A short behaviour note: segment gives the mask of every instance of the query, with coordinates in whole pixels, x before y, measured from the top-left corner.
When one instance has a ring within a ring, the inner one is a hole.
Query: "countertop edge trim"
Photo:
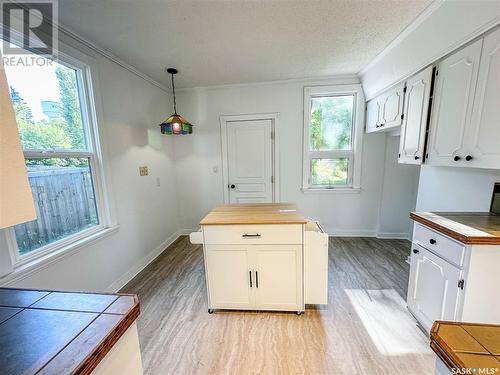
[[[493,236],[489,237],[485,236],[484,237],[472,236],[466,236],[441,225],[431,220],[425,218],[414,212],[410,212],[409,218],[413,220],[427,226],[452,238],[464,244],[473,245],[500,245],[500,238],[495,237]]]

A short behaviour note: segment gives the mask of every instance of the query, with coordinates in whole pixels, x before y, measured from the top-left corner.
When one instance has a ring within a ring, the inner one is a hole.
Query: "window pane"
[[[348,172],[349,158],[339,158],[337,159],[311,159],[311,185],[321,186],[332,185],[347,185],[348,179]]]
[[[88,158],[50,158],[46,159],[27,159],[26,163],[37,214],[37,220],[15,226],[15,234],[21,256],[48,244],[97,225],[99,221],[97,213],[96,202]]]
[[[352,131],[353,117],[354,95],[346,96],[316,97],[311,98],[310,140],[310,150],[315,151],[342,150],[347,150],[352,149]]]
[[[64,149],[83,150],[87,149],[81,111],[78,88],[77,71],[39,56],[33,61],[38,61],[38,64],[26,65],[22,64],[14,65],[5,65],[5,70],[10,88],[10,92],[22,145],[25,150],[32,149]],[[35,58],[33,54],[27,56]]]

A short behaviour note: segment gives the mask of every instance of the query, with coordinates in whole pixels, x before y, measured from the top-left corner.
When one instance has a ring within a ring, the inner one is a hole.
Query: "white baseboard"
[[[409,234],[407,233],[378,232],[373,230],[344,230],[340,229],[325,228],[326,231],[330,237],[374,237],[382,239],[409,239]]]
[[[372,230],[347,230],[341,229],[325,228],[325,230],[328,234],[329,236],[334,237],[376,237],[376,232]]]
[[[194,229],[181,229],[177,232],[179,232],[179,235],[188,235],[192,232],[199,231],[200,229],[201,228],[198,228]]]
[[[155,259],[160,255],[176,240],[182,235],[182,231],[177,231],[168,238],[146,256],[139,261],[118,279],[114,281],[111,285],[106,288],[106,292],[114,293],[118,292],[122,288],[148,265]]]
[[[408,240],[411,238],[410,237],[409,233],[398,233],[384,232],[380,232],[378,233],[377,233],[376,237],[382,239],[404,239]]]

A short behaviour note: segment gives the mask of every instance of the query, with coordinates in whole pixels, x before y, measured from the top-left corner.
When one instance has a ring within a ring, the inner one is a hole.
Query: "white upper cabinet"
[[[460,50],[439,63],[438,74],[436,78],[430,127],[430,133],[428,149],[428,162],[432,165],[453,166],[500,169],[500,33],[498,29],[492,33]]]
[[[414,164],[421,164],[424,158],[424,152],[429,104],[431,89],[432,75],[433,67],[431,66],[423,71],[410,78],[406,84],[406,92],[403,123],[401,129],[399,159],[399,163]]]
[[[453,165],[462,166],[465,162],[465,156],[462,152],[464,145],[465,130],[471,120],[472,108],[481,52],[482,40],[478,41],[460,50],[439,63],[435,85],[434,99],[431,118],[430,131],[430,141],[428,153],[429,164],[449,166]]]
[[[484,38],[481,56],[478,76],[470,126],[466,127],[464,151],[465,157],[468,155],[473,158],[466,162],[467,166],[474,167],[500,169],[500,28]]]
[[[366,133],[389,130],[401,125],[403,116],[404,91],[405,83],[403,82],[371,100],[367,104]]]
[[[366,124],[366,132],[369,133],[378,130],[379,126],[380,111],[380,107],[378,102],[375,98],[367,103]]]

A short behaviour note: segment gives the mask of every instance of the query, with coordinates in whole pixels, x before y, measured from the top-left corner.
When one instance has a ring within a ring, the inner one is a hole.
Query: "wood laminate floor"
[[[433,374],[434,356],[429,347],[429,340],[417,327],[405,304],[409,267],[405,260],[409,252],[409,242],[402,240],[384,240],[369,238],[329,238],[329,304],[325,306],[310,306],[301,317],[291,313],[245,312],[218,312],[208,315],[202,249],[200,245],[191,245],[187,237],[182,237],[123,288],[122,292],[137,293],[141,303],[141,313],[138,323],[144,371],[147,375],[166,374],[418,374]]]

